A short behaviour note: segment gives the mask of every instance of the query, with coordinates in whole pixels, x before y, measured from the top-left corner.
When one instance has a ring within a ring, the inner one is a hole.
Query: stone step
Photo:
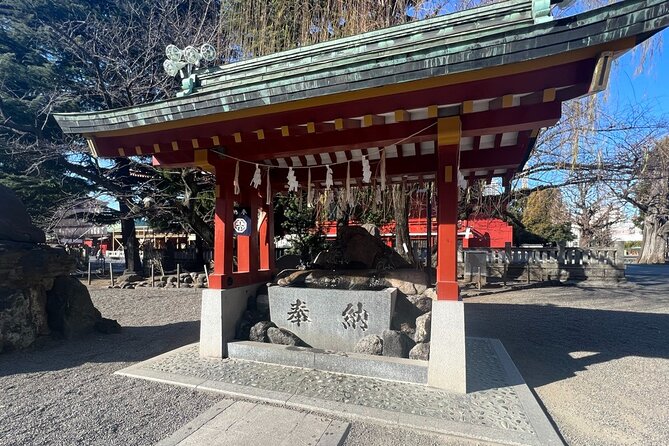
[[[228,343],[228,357],[233,358],[287,366],[298,367],[376,378],[420,384],[427,384],[428,361],[412,360],[408,359],[352,353],[346,353],[303,347],[288,346],[250,341],[236,341]]]

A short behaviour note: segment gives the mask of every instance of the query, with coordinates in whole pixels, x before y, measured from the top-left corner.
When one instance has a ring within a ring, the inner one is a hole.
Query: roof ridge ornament
[[[163,68],[170,77],[182,76],[182,91],[176,94],[178,98],[192,93],[197,83],[197,78],[193,71],[201,65],[202,61],[211,62],[215,60],[217,56],[217,52],[213,45],[206,43],[198,48],[194,46],[190,45],[182,50],[174,44],[167,45],[165,52],[167,58],[163,63]]]
[[[551,13],[551,4],[555,2],[551,0],[532,0],[532,14],[535,23],[541,23],[553,20]]]

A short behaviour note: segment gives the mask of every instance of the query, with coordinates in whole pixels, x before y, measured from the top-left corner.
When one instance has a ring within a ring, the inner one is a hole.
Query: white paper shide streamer
[[[260,167],[257,163],[255,166],[255,171],[252,180],[250,184],[256,189],[261,185],[261,172]]]
[[[326,177],[325,184],[326,190],[331,190],[331,188],[334,184],[333,179],[333,174],[332,170],[329,165],[326,165]]]
[[[299,182],[298,182],[292,167],[289,167],[288,176],[287,174],[288,187],[288,191],[291,192],[295,192],[297,191],[299,186]]]
[[[369,161],[367,157],[368,156],[363,156],[362,159],[362,179],[363,183],[370,183],[371,181],[371,176],[372,174]]]
[[[239,178],[239,161],[237,161],[236,164],[235,169],[235,173],[233,182],[234,192],[235,195],[239,195],[240,193]]]

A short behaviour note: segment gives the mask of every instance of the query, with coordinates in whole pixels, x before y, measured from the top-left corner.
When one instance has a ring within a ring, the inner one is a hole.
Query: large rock
[[[400,331],[390,330],[385,330],[383,333],[383,356],[394,357],[408,358],[410,350],[415,346],[415,342],[408,336]]]
[[[250,330],[249,340],[259,342],[269,343],[270,341],[267,333],[270,328],[276,328],[276,326],[273,322],[269,321],[261,321],[254,325]]]
[[[427,288],[423,294],[425,296],[433,300],[437,300],[437,298],[436,289],[432,287],[428,288]]]
[[[415,323],[417,318],[422,314],[411,302],[406,295],[402,293],[398,293],[396,301],[395,308],[391,324],[391,329],[398,331],[400,331],[413,339],[415,332]]]
[[[270,307],[269,302],[269,297],[267,293],[267,291],[266,290],[264,294],[258,294],[256,298],[256,305],[257,309],[259,312],[269,314]]]
[[[346,227],[338,228],[337,239],[327,255],[319,256],[314,263],[317,267],[328,269],[382,269],[405,268],[411,266],[399,254],[361,226],[348,226]]]
[[[74,266],[74,260],[61,248],[52,248],[48,246],[0,240],[0,352],[25,348],[33,344],[38,337],[50,334],[46,310],[47,292],[53,286],[54,278],[69,273]]]
[[[384,280],[392,287],[398,288],[399,291],[407,295],[418,295],[424,293],[427,288],[427,276],[424,271],[412,268],[405,268],[403,269],[397,269],[388,271],[383,274]]]
[[[141,276],[132,272],[124,272],[124,273],[116,279],[119,284],[124,282],[131,283],[139,282],[144,280],[145,279]]]
[[[307,346],[300,338],[290,331],[283,328],[271,327],[267,331],[267,335],[271,343],[276,344],[294,346]]]
[[[417,343],[422,343],[430,341],[431,331],[431,312],[429,312],[423,315],[422,315],[416,319],[416,330],[415,334],[414,339]]]
[[[371,335],[360,339],[357,343],[354,348],[354,353],[359,353],[371,355],[382,355],[383,351],[383,339],[376,335]]]
[[[416,308],[419,312],[423,314],[431,311],[433,299],[425,295],[408,295],[407,298],[411,305]]]
[[[275,269],[278,271],[288,270],[288,269],[292,270],[297,269],[303,263],[298,255],[291,254],[287,254],[276,259],[275,264]]]
[[[74,268],[75,260],[62,249],[43,245],[45,238],[43,232],[31,224],[29,215],[15,194],[4,186],[0,186],[0,352],[24,348],[34,343],[38,337],[48,335],[54,330],[60,330],[67,338],[92,330],[96,323],[101,321],[100,314],[93,306],[85,286],[68,275]],[[107,332],[117,330],[117,324],[103,322],[99,327]]]
[[[25,207],[15,193],[10,189],[0,184],[0,240],[30,243],[45,243],[45,236],[44,232],[32,224],[31,219]]]
[[[0,353],[4,350],[8,351],[25,348],[32,344],[37,336],[37,328],[31,312],[30,298],[25,295],[22,290],[0,287]]]
[[[429,360],[430,346],[430,342],[424,343],[418,343],[413,347],[409,353],[409,359],[419,360],[423,360],[425,361]]]
[[[281,286],[303,286],[317,288],[324,288],[358,290],[380,290],[386,288],[397,288],[399,292],[408,295],[418,295],[426,288],[427,275],[422,271],[409,268],[407,269],[381,270],[362,270],[358,269],[348,270],[328,270],[320,269],[295,272],[288,276],[278,280],[277,284]]]
[[[265,314],[260,314],[256,309],[250,309],[252,299],[249,299],[249,302],[247,306],[247,310],[243,314],[236,331],[236,339],[241,340],[249,340],[252,327],[262,320],[266,319],[267,315]]]
[[[281,286],[304,286],[306,277],[309,275],[310,271],[299,270],[295,271],[289,270],[285,270],[281,273],[289,273],[284,275],[280,273],[277,277],[277,284]]]
[[[369,223],[361,225],[362,229],[363,228],[371,235],[376,238],[380,238],[381,235],[380,230],[376,225]]]
[[[100,312],[94,307],[87,288],[76,278],[69,276],[61,276],[55,279],[53,287],[47,294],[47,303],[46,308],[48,316],[48,322],[51,329],[62,333],[65,338],[73,338],[92,332],[101,318]]]

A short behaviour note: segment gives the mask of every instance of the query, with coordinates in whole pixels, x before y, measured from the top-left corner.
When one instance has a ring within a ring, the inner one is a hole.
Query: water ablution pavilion
[[[216,174],[215,243],[215,268],[207,290],[203,290],[200,350],[202,356],[224,357],[249,296],[273,278],[274,269],[272,193],[288,189],[315,191],[368,185],[382,189],[388,184],[400,182],[434,182],[438,200],[438,255],[435,300],[432,307],[432,336],[427,385],[460,393],[466,391],[464,309],[457,281],[457,207],[460,188],[473,180],[500,177],[506,183],[524,167],[541,129],[558,123],[563,102],[605,90],[613,60],[669,25],[669,3],[665,0],[627,0],[558,20],[550,14],[560,0],[508,0],[481,7],[195,72],[186,90],[169,99],[130,108],[55,115],[65,133],[84,135],[94,156],[109,158],[152,155],[154,165],[166,168],[196,166]],[[233,228],[235,207],[249,209],[250,229]]]

